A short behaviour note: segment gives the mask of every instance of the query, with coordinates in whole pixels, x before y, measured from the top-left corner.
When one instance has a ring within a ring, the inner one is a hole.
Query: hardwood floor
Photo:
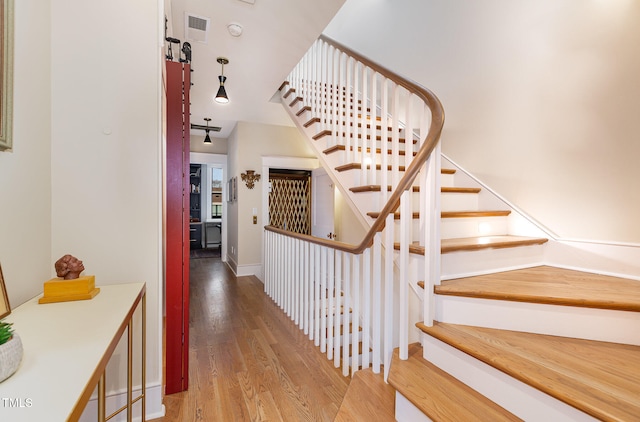
[[[254,276],[236,278],[220,259],[191,259],[190,357],[190,383],[188,391],[164,397],[166,417],[152,420],[156,422],[183,421],[333,421],[337,413],[350,381],[342,375],[280,309],[264,294],[262,283]]]

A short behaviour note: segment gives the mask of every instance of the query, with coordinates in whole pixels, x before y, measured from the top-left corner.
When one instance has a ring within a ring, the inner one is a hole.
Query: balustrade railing
[[[312,138],[320,154],[329,150],[340,150],[340,164],[349,164],[358,169],[357,185],[379,186],[379,212],[361,242],[355,245],[293,233],[271,226],[265,227],[265,291],[338,366],[342,365],[344,375],[370,365],[377,374],[383,364],[386,376],[393,348],[400,347],[400,358],[407,358],[410,326],[409,315],[409,281],[425,280],[422,315],[426,324],[433,324],[433,285],[439,283],[440,155],[438,143],[444,119],[441,103],[430,91],[380,66],[342,45],[323,36],[314,44],[289,76],[286,96],[293,92],[296,100],[283,102],[295,120],[303,111],[310,116],[307,123],[298,127],[308,131],[311,126],[316,133]],[[414,262],[409,252],[410,245],[417,243],[425,247],[425,258]],[[419,199],[415,205],[414,192],[419,190]]]

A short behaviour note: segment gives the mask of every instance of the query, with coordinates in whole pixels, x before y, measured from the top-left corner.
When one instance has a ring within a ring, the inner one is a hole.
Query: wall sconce
[[[256,182],[260,180],[260,174],[256,174],[254,170],[247,170],[246,173],[242,173],[241,175],[241,179],[246,183],[247,188],[252,189],[254,188]]]
[[[228,58],[218,57],[217,62],[221,64],[221,74],[218,78],[220,82],[220,86],[218,91],[215,97],[215,101],[219,103],[225,104],[229,102],[229,99],[226,92],[224,85],[226,78],[224,75],[224,65],[229,64]]]

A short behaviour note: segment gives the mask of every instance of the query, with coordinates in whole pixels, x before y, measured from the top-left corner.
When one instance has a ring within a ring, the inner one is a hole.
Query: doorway
[[[306,234],[311,234],[311,172],[304,170],[274,169],[269,169],[269,192],[268,201],[269,217],[268,224],[280,228],[297,233]]]
[[[190,163],[201,165],[202,186],[200,199],[203,207],[200,212],[200,223],[202,235],[200,240],[202,249],[201,254],[206,255],[208,250],[216,249],[223,262],[227,262],[227,203],[224,199],[227,194],[224,180],[227,173],[227,155],[190,152]]]

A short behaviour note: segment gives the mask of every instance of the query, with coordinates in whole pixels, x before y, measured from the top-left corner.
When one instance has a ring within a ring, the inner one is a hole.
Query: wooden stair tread
[[[481,188],[458,187],[441,187],[441,193],[479,193],[481,189]]]
[[[469,188],[447,187],[441,187],[441,193],[453,193],[474,194],[480,192],[481,188]],[[359,186],[350,188],[349,190],[355,193],[360,192],[381,191],[381,185],[367,185],[363,186]],[[413,192],[420,192],[419,186],[413,186],[412,189]],[[392,191],[392,186],[387,186],[387,191]]]
[[[512,212],[508,210],[495,210],[493,211],[449,211],[441,212],[441,218],[466,218],[489,217],[494,217],[507,216]],[[378,218],[380,214],[379,212],[368,212],[367,216],[374,218]],[[412,218],[416,220],[420,216],[419,212],[412,212]],[[400,213],[396,212],[394,215],[394,219],[400,219]]]
[[[497,273],[442,281],[440,285],[435,287],[435,294],[524,302],[539,303],[559,305],[640,312],[640,281],[633,280],[547,266],[540,266],[532,268],[508,271]]]
[[[447,253],[461,251],[467,251],[487,249],[507,248],[514,247],[537,245],[546,243],[549,239],[542,238],[505,235],[503,236],[489,236],[447,239],[441,239],[441,253]]]
[[[384,377],[382,373],[378,374],[373,373],[372,368],[368,368],[356,372],[351,380],[345,396],[334,421],[339,422],[368,421],[395,422],[395,391],[392,386],[384,382]]]
[[[325,154],[331,154],[340,151],[346,151],[346,145],[335,145],[322,151]],[[406,151],[402,150],[397,152],[399,156],[404,156]],[[377,154],[381,154],[381,149],[376,147],[375,152]],[[388,149],[386,153],[390,155],[394,152],[390,149]],[[371,148],[367,147],[365,151],[370,154]],[[355,149],[359,152],[362,151],[362,147],[358,147]],[[351,151],[355,150],[353,146],[349,148]],[[411,153],[415,156],[418,153],[416,152]]]
[[[495,217],[506,216],[510,215],[511,211],[509,210],[487,210],[485,211],[445,211],[441,212],[441,218],[466,218],[489,217]]]
[[[355,193],[370,192],[380,192],[381,190],[381,185],[365,185],[361,186],[353,187],[349,189],[350,191]],[[418,192],[419,190],[419,186],[413,186],[412,189],[413,192]],[[392,187],[388,186],[386,190],[391,191]]]
[[[479,393],[424,359],[422,353],[422,348],[417,342],[409,346],[409,360],[400,360],[398,356],[398,349],[394,350],[388,381],[393,387],[431,419],[435,421],[469,421],[473,420],[486,421],[517,421],[521,420]]]
[[[361,163],[346,163],[348,164],[341,165],[336,167],[335,170],[339,172],[341,172],[351,170],[361,170],[362,166]],[[400,165],[398,168],[399,171],[405,171],[405,166]],[[381,169],[381,165],[380,164],[376,164],[376,170],[380,170]],[[388,165],[386,170],[391,171],[392,169],[392,165]],[[370,166],[366,166],[367,170],[370,169]]]
[[[417,325],[422,331],[527,384],[598,419],[609,421],[636,420],[640,414],[640,346],[635,346],[563,337],[440,323],[436,323],[430,328],[419,322]]]
[[[362,168],[361,163],[352,162],[335,167],[335,170],[339,172],[351,170],[361,170]],[[453,174],[457,171],[454,169],[441,169],[441,174]],[[405,171],[405,166],[401,165],[398,168],[399,171]],[[376,164],[376,170],[381,170],[381,164]],[[393,166],[389,164],[386,170],[391,171]],[[370,166],[366,166],[366,169],[370,169]]]
[[[488,249],[493,249],[526,246],[545,244],[549,240],[545,238],[526,237],[518,236],[504,235],[502,236],[490,236],[444,239],[441,240],[441,253],[448,253],[462,251],[470,251]],[[409,252],[411,253],[424,255],[425,251],[423,246],[412,243],[409,247]],[[394,249],[397,250],[401,249],[399,243],[394,243]]]

